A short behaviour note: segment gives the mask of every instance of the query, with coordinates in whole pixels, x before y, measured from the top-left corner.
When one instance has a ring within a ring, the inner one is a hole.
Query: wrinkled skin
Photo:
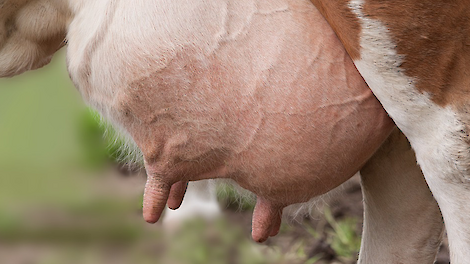
[[[331,29],[310,2],[301,0],[199,1],[177,2],[164,0],[157,5],[144,1],[134,1],[132,10],[116,3],[94,2],[71,4],[73,12],[68,29],[68,68],[72,79],[87,102],[96,108],[133,140],[142,151],[148,178],[145,189],[143,209],[145,221],[156,222],[165,206],[176,209],[182,201],[187,182],[211,178],[229,178],[256,194],[258,198],[253,216],[253,239],[260,242],[278,233],[283,208],[290,204],[304,202],[341,184],[359,170],[390,133],[393,124],[366,85]],[[96,16],[104,13],[108,15],[97,20]]]

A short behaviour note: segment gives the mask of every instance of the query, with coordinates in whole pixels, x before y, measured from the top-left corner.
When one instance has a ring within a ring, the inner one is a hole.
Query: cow
[[[337,10],[329,2],[298,0],[250,0],[245,1],[211,0],[174,1],[168,0],[141,1],[41,0],[2,0],[0,4],[0,76],[11,76],[46,65],[53,54],[67,43],[67,67],[72,80],[86,102],[96,109],[141,150],[147,175],[143,207],[144,219],[149,222],[156,222],[166,204],[171,208],[179,208],[188,181],[216,178],[228,178],[257,195],[257,201],[253,217],[253,239],[260,243],[278,232],[283,208],[289,204],[305,202],[338,186],[362,168],[365,206],[365,224],[359,261],[363,263],[428,263],[434,260],[443,229],[439,210],[414,160],[414,155],[405,138],[394,129],[394,125],[357,71],[350,57],[392,117],[417,151],[418,161],[423,167],[423,160],[422,147],[427,138],[418,140],[420,132],[447,131],[431,124],[437,116],[423,116],[434,101],[421,100],[420,90],[405,90],[403,95],[393,89],[385,90],[395,102],[395,109],[390,98],[378,93],[380,87],[372,77],[381,73],[364,71],[352,46],[362,52],[358,43],[348,40],[362,25],[353,18],[363,10],[343,1]],[[393,68],[400,69],[405,64],[379,41],[373,51],[397,59],[391,65],[371,65],[381,70]],[[455,262],[459,261],[455,246],[461,240],[454,230],[451,236]],[[453,183],[444,183],[441,189],[426,176],[428,183],[438,191]],[[407,94],[415,96],[416,102],[402,102]],[[395,110],[402,106],[409,111],[401,116]],[[386,80],[404,80],[385,73]],[[413,124],[403,125],[403,118],[413,119]],[[450,140],[467,133],[462,128]],[[414,114],[413,103],[424,108]],[[431,165],[438,165],[445,161],[436,158]],[[443,154],[447,144],[442,144],[439,154]],[[444,115],[448,123],[456,120]],[[463,170],[464,162],[455,167]],[[439,110],[443,105],[433,104]],[[465,157],[463,148],[459,157]],[[373,24],[365,27],[375,29]]]
[[[442,1],[399,0],[393,1],[362,0],[311,0],[330,24],[353,60],[357,68],[373,92],[399,128],[407,137],[416,153],[417,161],[423,171],[426,181],[439,205],[445,222],[450,245],[452,263],[467,263],[470,258],[470,226],[467,218],[470,214],[470,191],[470,139],[469,132],[470,118],[469,112],[470,92],[470,0]]]

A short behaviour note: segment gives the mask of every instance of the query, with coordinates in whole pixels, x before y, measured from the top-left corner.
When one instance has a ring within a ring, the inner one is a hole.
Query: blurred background
[[[49,66],[11,79],[0,79],[0,263],[12,264],[137,263],[191,264],[196,263],[354,263],[359,249],[362,223],[362,198],[358,179],[354,178],[340,189],[337,195],[318,207],[311,217],[298,216],[295,220],[288,216],[282,226],[280,234],[261,245],[251,242],[251,217],[254,201],[239,198],[229,187],[220,187],[219,200],[224,213],[221,218],[211,222],[195,219],[187,222],[176,231],[166,232],[159,223],[152,225],[145,223],[141,217],[143,188],[145,181],[145,173],[138,169],[132,169],[117,160],[118,146],[111,146],[114,139],[103,133],[106,129],[99,125],[99,117],[85,106],[69,79],[66,71],[64,54],[60,52]]]

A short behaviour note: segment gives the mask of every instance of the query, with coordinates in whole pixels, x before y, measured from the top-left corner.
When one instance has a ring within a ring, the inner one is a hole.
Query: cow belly
[[[125,10],[117,10],[113,22],[119,25],[120,34],[114,32],[115,38],[99,37],[103,43],[94,45],[98,49],[87,53],[90,61],[91,78],[80,81],[89,75],[70,72],[79,87],[91,104],[96,105],[129,133],[143,153],[148,174],[144,207],[147,222],[157,221],[169,195],[171,204],[175,195],[170,194],[170,188],[179,189],[182,182],[207,178],[230,178],[256,194],[261,202],[257,215],[269,214],[271,209],[306,201],[337,186],[353,175],[381,144],[391,131],[393,124],[360,76],[332,30],[309,1],[298,0],[280,0],[276,1],[229,1],[219,6],[223,1],[208,1],[207,6],[184,14],[182,5],[177,12],[171,14],[171,8],[161,15],[163,22],[166,15],[178,22],[178,28],[173,24],[167,26],[168,33],[142,23],[145,36],[122,37],[134,30],[117,21]],[[208,12],[212,12],[223,17],[204,22]],[[163,35],[174,36],[164,47]],[[116,42],[126,44],[116,49]],[[100,81],[93,86],[94,78]],[[112,24],[108,31],[114,31]]]

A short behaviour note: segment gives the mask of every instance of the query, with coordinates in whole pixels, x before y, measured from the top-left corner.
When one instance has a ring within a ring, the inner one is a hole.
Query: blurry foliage
[[[273,263],[274,259],[266,258],[252,242],[247,237],[243,236],[240,227],[229,225],[226,221],[220,220],[209,226],[203,220],[188,222],[173,238],[168,251],[172,260],[176,263],[186,263],[199,264],[212,263],[216,264],[237,263],[255,264],[260,263]]]
[[[105,128],[99,124],[99,120],[96,114],[93,110],[89,109],[89,110],[83,112],[79,120],[79,132],[80,139],[84,145],[86,163],[92,166],[101,166],[105,164],[109,159],[109,157],[114,157],[110,154],[114,145],[111,146],[109,140],[105,135]]]
[[[104,243],[132,243],[140,239],[149,233],[144,224],[138,222],[136,218],[129,217],[129,212],[135,211],[139,209],[135,203],[130,203],[120,199],[114,200],[104,198],[94,200],[93,204],[80,204],[70,205],[64,208],[52,207],[47,208],[45,207],[16,214],[0,214],[0,241],[11,243],[31,242],[42,243],[56,243],[61,244],[68,243],[76,245],[101,242]],[[149,232],[155,235],[155,232]]]
[[[220,184],[217,191],[219,200],[223,208],[229,208],[240,211],[253,211],[256,203],[256,200],[254,196],[246,192],[240,193],[241,190],[237,190],[233,185],[227,184]]]
[[[312,253],[311,258],[306,261],[306,263],[315,263],[319,264],[330,263],[335,259],[333,263],[342,264],[349,264],[356,263],[358,254],[360,249],[361,239],[360,233],[361,229],[358,225],[358,219],[350,217],[335,218],[329,208],[325,207],[323,211],[323,216],[322,218],[315,227],[306,224],[305,228],[306,232],[312,236],[315,240],[316,245]]]
[[[86,159],[87,164],[91,166],[101,166],[109,162],[118,163],[126,163],[125,159],[126,153],[124,153],[123,142],[117,135],[114,129],[109,125],[100,121],[100,117],[98,113],[92,109],[88,109],[84,111],[80,118],[79,123],[80,138],[84,145]]]
[[[357,219],[347,217],[343,219],[339,220],[335,220],[330,210],[327,208],[325,211],[325,218],[332,228],[327,231],[328,237],[327,241],[331,246],[337,255],[342,260],[347,263],[354,263],[359,252],[361,243],[361,238],[357,230]]]

